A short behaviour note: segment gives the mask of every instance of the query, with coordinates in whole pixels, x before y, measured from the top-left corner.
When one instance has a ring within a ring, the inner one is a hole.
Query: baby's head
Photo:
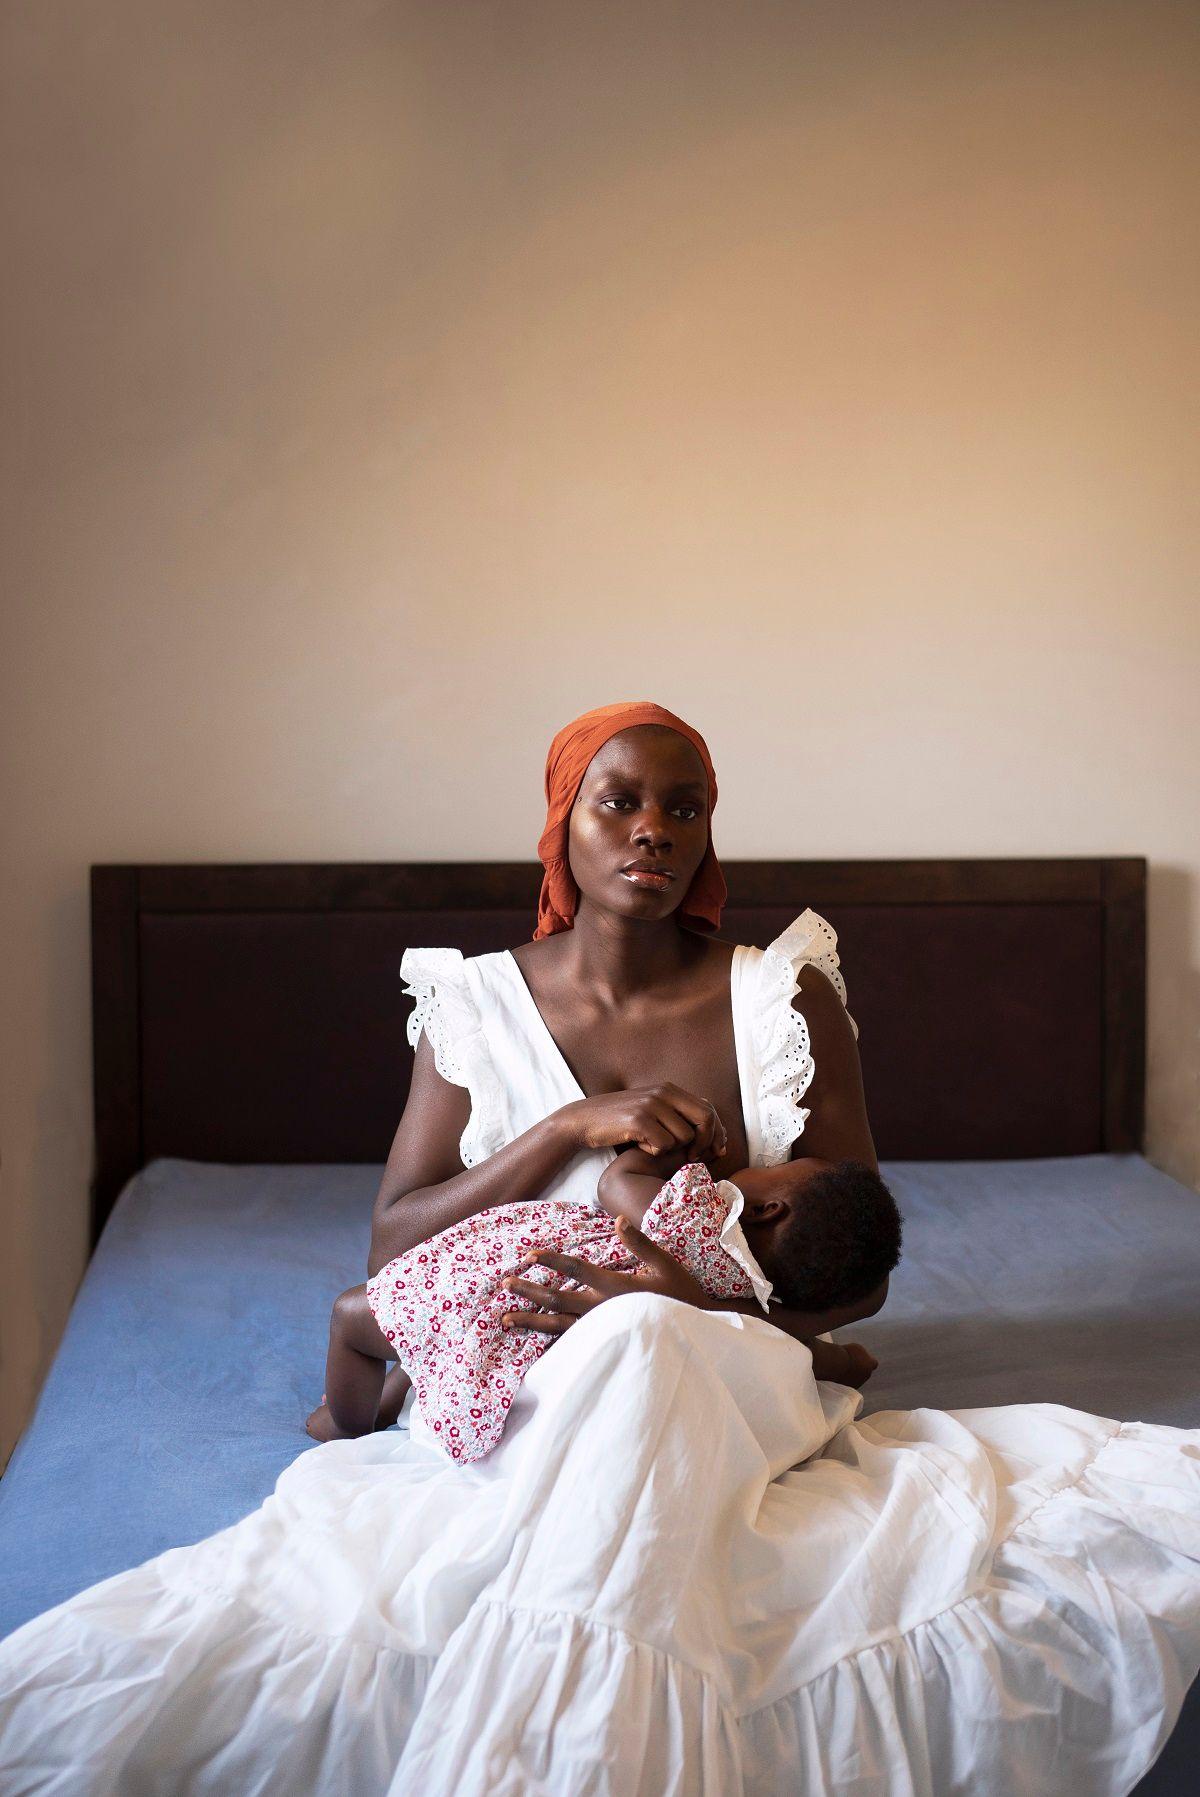
[[[834,1163],[804,1157],[772,1168],[750,1168],[734,1177],[746,1200],[741,1222],[751,1248],[781,1301],[790,1309],[831,1319],[820,1326],[826,1329],[876,1313],[886,1298],[888,1277],[901,1258],[901,1218],[892,1195],[878,1174],[862,1163],[846,1160]]]

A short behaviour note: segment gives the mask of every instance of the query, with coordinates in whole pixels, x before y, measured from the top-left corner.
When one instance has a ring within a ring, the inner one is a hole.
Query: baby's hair
[[[787,1307],[813,1312],[852,1304],[872,1293],[899,1262],[901,1250],[902,1220],[893,1196],[878,1174],[864,1164],[844,1159],[808,1180],[787,1224],[775,1240],[768,1270],[777,1294]]]

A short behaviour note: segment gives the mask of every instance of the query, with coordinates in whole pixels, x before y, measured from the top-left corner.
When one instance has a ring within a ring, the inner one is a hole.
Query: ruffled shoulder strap
[[[401,959],[400,976],[406,981],[405,993],[417,1001],[407,1023],[408,1042],[415,1049],[423,1029],[430,1043],[438,1072],[445,1080],[468,1090],[472,1113],[460,1139],[459,1152],[464,1169],[482,1162],[510,1139],[505,1087],[495,1068],[480,1006],[480,996],[462,951],[451,948],[408,948]]]
[[[802,967],[813,964],[830,979],[845,1006],[848,998],[839,963],[836,933],[824,918],[808,908],[762,952],[749,992],[750,1014],[749,1022],[757,1077],[758,1164],[770,1166],[786,1161],[811,1112],[800,1104],[815,1071],[806,1019],[792,1006]],[[850,1023],[857,1040],[858,1028],[851,1016]]]

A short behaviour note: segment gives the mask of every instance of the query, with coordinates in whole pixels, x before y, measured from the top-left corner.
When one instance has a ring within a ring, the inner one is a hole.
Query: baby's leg
[[[318,1441],[361,1436],[396,1419],[408,1382],[398,1366],[388,1380],[388,1408],[391,1413],[386,1419],[380,1416],[389,1347],[370,1310],[362,1284],[343,1293],[334,1303],[331,1319],[326,1374],[326,1402],[310,1415],[305,1427]]]
[[[411,1386],[411,1380],[399,1364],[394,1364],[388,1372],[384,1381],[380,1402],[376,1428],[381,1429],[388,1428],[396,1422]]]

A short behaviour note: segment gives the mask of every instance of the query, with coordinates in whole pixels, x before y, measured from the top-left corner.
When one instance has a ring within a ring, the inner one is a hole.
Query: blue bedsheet
[[[100,1578],[223,1527],[255,1508],[293,1457],[311,1448],[302,1421],[320,1395],[329,1304],[338,1290],[363,1276],[371,1206],[381,1172],[375,1167],[229,1167],[162,1159],[126,1187],[88,1272],[36,1413],[0,1486],[0,1634]],[[905,1255],[886,1312],[854,1332],[879,1354],[882,1364],[867,1390],[867,1409],[1054,1401],[1119,1418],[1200,1426],[1200,1198],[1135,1156],[1096,1156],[1026,1162],[893,1165],[884,1169],[905,1217]]]

